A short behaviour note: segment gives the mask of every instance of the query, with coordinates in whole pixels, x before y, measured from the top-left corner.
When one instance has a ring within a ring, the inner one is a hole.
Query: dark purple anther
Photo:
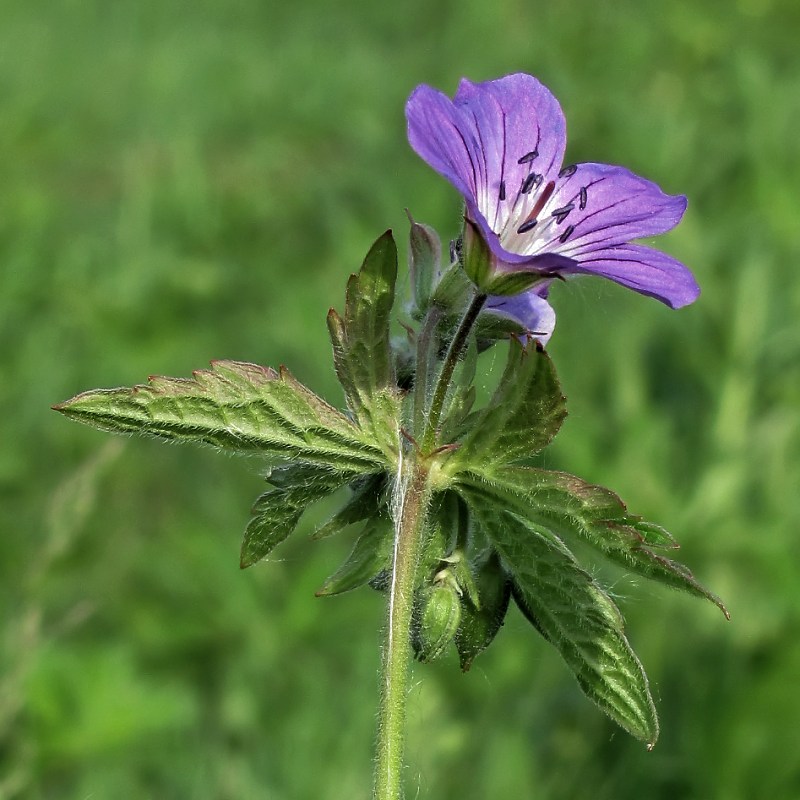
[[[558,176],[560,178],[566,178],[570,177],[576,173],[577,169],[577,165],[573,164],[564,167],[559,173]]]
[[[574,225],[569,225],[564,231],[559,238],[559,241],[564,244],[574,231],[575,227]]]
[[[529,219],[518,228],[517,231],[518,234],[523,234],[528,232],[534,228],[537,225],[538,221],[535,217],[531,219]]]
[[[503,202],[506,198],[506,188],[505,181],[501,181],[499,188],[499,200]]]
[[[587,202],[587,189],[585,186],[581,187],[579,197],[579,209],[581,210],[585,209]]]
[[[538,186],[542,180],[542,176],[535,173],[531,173],[523,181],[520,191],[523,195],[529,193],[534,186]]]
[[[524,155],[516,162],[520,165],[530,163],[538,157],[539,153],[538,149],[534,149]]]
[[[570,203],[557,209],[551,213],[551,216],[555,218],[558,224],[562,223],[574,208],[574,203]]]

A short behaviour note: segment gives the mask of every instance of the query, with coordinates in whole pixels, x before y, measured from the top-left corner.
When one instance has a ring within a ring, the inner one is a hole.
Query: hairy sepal
[[[653,746],[658,736],[658,722],[646,675],[624,634],[621,614],[611,599],[586,571],[582,569],[560,539],[508,510],[502,505],[487,505],[485,498],[473,499],[472,508],[476,520],[496,549],[515,585],[515,592],[547,641],[555,647],[575,676],[583,692],[607,714],[633,736]]]
[[[137,433],[175,441],[198,442],[241,453],[257,453],[283,459],[298,459],[355,476],[387,465],[386,457],[356,425],[298,381],[284,367],[278,371],[249,363],[223,360],[212,362],[211,369],[194,371],[192,379],[151,377],[146,385],[85,392],[54,408],[68,417],[100,429],[117,433]]]

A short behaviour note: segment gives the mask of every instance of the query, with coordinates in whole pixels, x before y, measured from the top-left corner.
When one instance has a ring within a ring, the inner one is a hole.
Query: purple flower
[[[667,232],[679,222],[686,208],[686,197],[666,195],[657,185],[621,167],[588,162],[561,167],[566,143],[565,119],[556,98],[537,79],[525,74],[515,74],[477,85],[463,79],[453,100],[425,84],[415,88],[406,105],[409,141],[415,152],[457,188],[466,200],[466,225],[473,223],[486,245],[489,262],[486,285],[513,272],[530,272],[535,287],[521,296],[492,298],[490,307],[505,302],[505,311],[535,331],[537,317],[541,323],[547,285],[553,278],[576,274],[600,275],[677,308],[695,301],[700,289],[687,267],[662,252],[630,241]]]

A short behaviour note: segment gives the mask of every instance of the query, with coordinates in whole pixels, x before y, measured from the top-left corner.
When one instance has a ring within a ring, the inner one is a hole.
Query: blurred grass
[[[403,102],[419,81],[452,91],[461,75],[482,80],[520,69],[538,75],[561,98],[570,126],[569,158],[623,163],[691,199],[687,219],[661,244],[693,267],[704,290],[699,303],[678,313],[590,278],[554,290],[560,321],[552,347],[570,402],[570,417],[549,462],[617,489],[637,511],[667,525],[684,545],[683,559],[730,604],[730,625],[710,606],[622,580],[615,587],[629,617],[629,633],[651,676],[662,717],[662,739],[653,754],[622,736],[584,700],[556,657],[516,615],[467,677],[451,662],[416,669],[411,711],[409,797],[655,798],[792,800],[800,796],[798,557],[800,553],[800,282],[797,276],[800,97],[799,6],[792,0],[526,3],[512,2],[305,3],[54,0],[0,2],[0,510],[0,597],[4,620],[0,682],[0,798],[339,798],[368,796],[381,604],[369,591],[322,602],[312,594],[349,546],[345,540],[312,545],[297,535],[270,563],[239,573],[238,539],[259,486],[258,464],[139,440],[118,442],[60,419],[47,407],[85,388],[133,384],[151,373],[186,375],[215,356],[289,365],[300,378],[337,400],[322,319],[374,238],[389,225],[404,236],[404,205],[448,236],[456,232],[459,208],[455,194],[411,153],[404,138]]]

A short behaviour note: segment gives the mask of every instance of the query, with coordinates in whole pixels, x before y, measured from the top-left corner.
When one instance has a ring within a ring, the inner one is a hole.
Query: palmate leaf
[[[585,694],[628,732],[652,746],[658,737],[658,722],[647,679],[640,663],[624,635],[622,618],[614,603],[590,575],[581,568],[564,544],[555,536],[535,526],[500,505],[488,504],[485,497],[468,491],[466,495],[476,520],[496,549],[513,580],[516,596],[522,599],[526,613],[536,620],[536,627],[559,652],[572,671]]]
[[[536,525],[565,538],[576,537],[600,551],[606,558],[641,576],[712,601],[728,617],[728,613],[722,601],[698,582],[688,568],[656,551],[675,549],[677,545],[670,535],[661,528],[629,514],[618,496],[606,488],[590,484],[567,473],[524,467],[506,466],[461,473],[457,477],[458,483],[476,503],[481,496],[489,503],[512,510]]]
[[[509,342],[509,354],[507,364],[497,388],[487,406],[469,415],[462,425],[466,433],[461,440],[459,450],[454,453],[448,467],[454,471],[468,464],[488,464],[509,463],[535,455],[549,444],[558,431],[566,415],[565,401],[552,361],[536,341],[523,346],[516,338]]]
[[[192,379],[151,377],[147,385],[85,392],[54,408],[66,416],[104,430],[119,433],[138,433],[170,440],[207,443],[228,450],[302,460],[353,476],[383,468],[387,462],[384,455],[355,424],[300,383],[283,367],[279,371],[244,362],[214,361],[211,370],[195,371]]]
[[[348,406],[362,428],[372,432],[385,450],[394,450],[397,446],[397,412],[399,400],[396,388],[390,343],[390,316],[394,301],[397,270],[397,249],[391,231],[387,231],[373,244],[357,274],[351,275],[347,285],[344,318],[331,308],[327,318],[337,376],[343,388]]]

